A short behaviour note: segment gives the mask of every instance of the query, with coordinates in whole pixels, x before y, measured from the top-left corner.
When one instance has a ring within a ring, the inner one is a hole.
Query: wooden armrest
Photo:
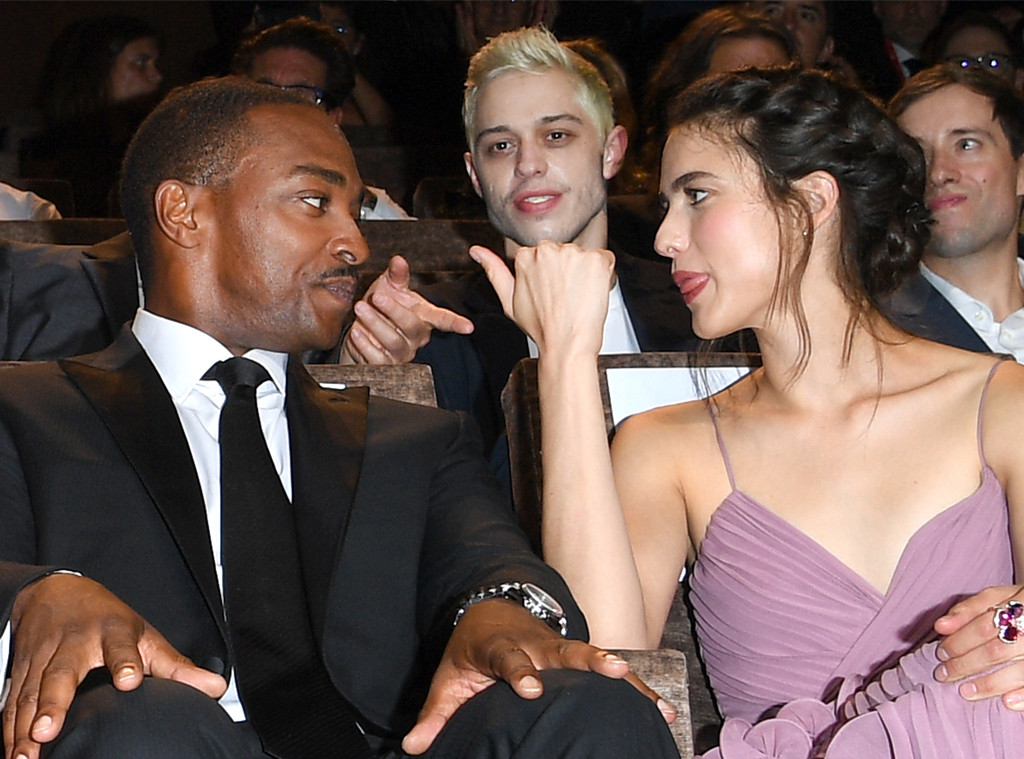
[[[677,710],[678,716],[675,722],[669,726],[674,738],[682,759],[691,759],[694,754],[689,703],[687,663],[685,653],[674,649],[663,648],[655,650],[620,650],[614,651],[628,662],[632,671],[642,679],[664,699],[674,705]]]

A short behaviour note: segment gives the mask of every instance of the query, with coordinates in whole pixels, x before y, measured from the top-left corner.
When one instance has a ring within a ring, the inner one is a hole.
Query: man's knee
[[[139,688],[124,693],[115,689],[106,673],[93,674],[81,687],[69,710],[64,728],[56,741],[44,747],[43,759],[81,759],[91,757],[189,757],[204,758],[245,756],[246,744],[242,730],[231,720],[217,702],[194,688],[173,681],[146,677]]]
[[[488,756],[503,757],[524,756],[595,757],[678,757],[672,737],[659,711],[653,703],[626,681],[607,678],[594,673],[570,670],[550,670],[541,672],[544,694],[536,700],[521,699],[506,683],[498,683],[467,702],[454,716],[433,747],[434,756],[474,758]]]

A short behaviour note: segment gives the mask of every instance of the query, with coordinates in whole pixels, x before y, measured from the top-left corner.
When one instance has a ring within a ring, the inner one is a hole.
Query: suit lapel
[[[346,530],[362,462],[366,435],[368,390],[362,387],[342,392],[322,389],[294,358],[289,365],[286,399],[291,455],[292,494],[303,573],[314,631],[322,637],[333,570]]]
[[[209,608],[226,640],[223,609],[214,564],[204,502],[189,447],[171,399],[158,374],[132,333],[125,328],[111,347],[100,353],[59,362],[61,367],[86,397],[133,467],[162,516],[188,565]]]

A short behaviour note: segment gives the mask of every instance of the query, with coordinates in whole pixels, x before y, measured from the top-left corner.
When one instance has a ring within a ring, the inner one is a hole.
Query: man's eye
[[[493,153],[501,153],[508,152],[511,148],[512,143],[507,140],[500,140],[490,145],[487,149],[488,152]]]
[[[319,210],[323,210],[327,202],[327,198],[324,196],[311,196],[307,197],[303,197],[302,201]]]
[[[964,138],[958,143],[958,147],[962,150],[972,150],[978,147],[980,143],[976,140],[972,138]]]

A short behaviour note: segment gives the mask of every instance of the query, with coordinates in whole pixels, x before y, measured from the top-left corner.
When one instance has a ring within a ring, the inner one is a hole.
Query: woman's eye
[[[685,191],[692,205],[696,205],[700,203],[708,196],[708,192],[700,189],[689,189]]]

